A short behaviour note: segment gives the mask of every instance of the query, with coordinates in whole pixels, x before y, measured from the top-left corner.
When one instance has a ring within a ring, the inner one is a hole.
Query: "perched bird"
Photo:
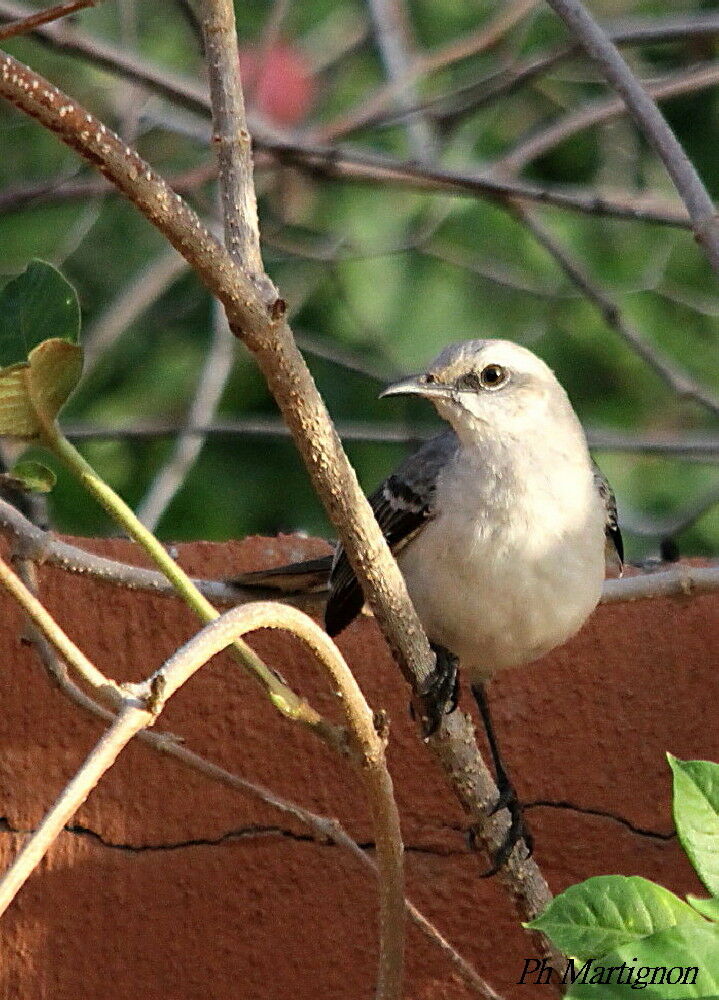
[[[483,686],[496,671],[533,662],[577,632],[597,605],[607,570],[621,572],[623,553],[613,492],[590,456],[584,432],[563,388],[547,365],[526,348],[504,340],[475,340],[448,346],[423,373],[388,387],[381,396],[415,395],[429,399],[451,428],[425,443],[379,486],[369,502],[403,573],[411,599],[438,657],[435,681],[425,723],[430,733],[457,701],[457,661],[469,679],[485,723],[500,790],[498,807],[508,805],[512,813],[514,837],[521,826],[519,807],[501,761]],[[237,584],[271,586],[279,580],[329,572],[329,593],[324,622],[330,636],[341,632],[361,610],[365,599],[341,544],[331,562],[319,560],[240,577]]]

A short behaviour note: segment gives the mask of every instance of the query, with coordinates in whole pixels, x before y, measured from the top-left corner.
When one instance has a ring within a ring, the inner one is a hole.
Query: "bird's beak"
[[[379,398],[384,398],[389,396],[414,395],[428,398],[445,397],[451,392],[450,387],[436,382],[426,383],[426,375],[416,375],[390,385],[381,393]]]

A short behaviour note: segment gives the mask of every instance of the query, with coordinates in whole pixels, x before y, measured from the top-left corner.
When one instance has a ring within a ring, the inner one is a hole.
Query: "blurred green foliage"
[[[287,168],[257,171],[267,268],[290,303],[295,327],[327,347],[351,349],[365,364],[388,374],[419,368],[447,342],[473,337],[506,337],[528,345],[553,365],[586,426],[640,434],[716,433],[716,419],[695,405],[680,401],[621,341],[527,232],[501,208],[486,201],[324,181]],[[542,219],[618,302],[643,335],[706,386],[719,393],[719,286],[689,232],[541,209]],[[111,429],[158,419],[183,424],[211,337],[212,302],[194,277],[184,272],[131,324],[100,360],[62,413],[65,426],[80,422]],[[162,538],[222,538],[296,530],[327,534],[330,530],[289,439],[246,436],[211,437],[159,525]],[[2,270],[9,278],[36,256],[55,263],[78,289],[86,332],[135,278],[165,252],[162,239],[127,203],[112,196],[2,207]],[[172,104],[82,60],[26,37],[8,43],[8,48],[134,141],[144,156],[167,178],[208,162],[208,146],[175,131]],[[440,162],[469,172],[480,170],[528,134],[605,91],[592,68],[578,58],[560,64],[515,92],[455,121],[434,123]],[[306,0],[290,6],[281,29],[319,69],[311,124],[331,121],[369,96],[386,78],[372,30],[344,52],[343,40],[369,19],[364,6],[351,0]],[[619,118],[574,136],[528,167],[524,176],[540,182],[673,194],[662,168],[625,118]],[[180,1],[161,5],[105,3],[75,19],[82,31],[124,47],[134,47],[150,62],[199,81],[203,75],[200,45],[186,8]],[[626,526],[681,514],[717,486],[717,465],[661,457],[600,453],[597,457],[617,491]],[[71,176],[91,177],[76,156],[34,123],[2,104],[0,190]],[[341,422],[433,426],[436,419],[422,403],[377,400],[379,381],[308,354],[308,360],[333,416]],[[478,81],[525,56],[553,47],[566,36],[555,17],[541,3],[495,47],[419,80],[418,95],[429,98]],[[172,448],[170,438],[118,439],[84,442],[84,455],[130,503],[138,504]],[[666,101],[663,108],[715,198],[719,196],[717,88]],[[432,49],[488,22],[504,5],[502,1],[423,0],[409,4],[418,45]],[[238,344],[236,362],[222,398],[220,417],[272,416],[277,412],[250,355]],[[716,58],[717,39],[706,37],[625,49],[633,66],[646,78]],[[89,535],[112,530],[106,518],[60,470],[52,500],[53,522],[64,531]],[[712,3],[604,0],[590,5],[603,19],[691,14],[714,8]],[[400,444],[349,442],[346,448],[368,490],[407,450]],[[406,123],[400,120],[355,132],[347,141],[399,157],[411,156]],[[719,550],[719,515],[715,506],[679,536],[682,554],[716,554]],[[272,6],[256,0],[236,6],[242,44],[260,44]],[[626,531],[630,558],[656,553],[659,539]],[[216,211],[211,184],[197,187],[189,200],[207,217]],[[417,248],[417,236],[431,229],[431,237]]]

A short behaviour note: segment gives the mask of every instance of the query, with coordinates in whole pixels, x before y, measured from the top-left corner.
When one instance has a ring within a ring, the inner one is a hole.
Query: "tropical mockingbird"
[[[375,516],[398,562],[417,613],[437,654],[437,671],[425,722],[425,732],[431,732],[457,703],[456,660],[470,680],[485,723],[501,792],[499,805],[513,805],[513,793],[499,755],[483,686],[497,670],[533,662],[577,632],[597,605],[608,566],[621,572],[622,546],[613,492],[590,456],[582,427],[564,390],[548,366],[526,348],[504,340],[475,340],[448,346],[423,373],[388,387],[381,396],[415,395],[429,399],[450,428],[426,443],[381,484],[370,500]],[[362,609],[365,597],[340,544],[333,558],[241,576],[236,583],[287,587],[280,582],[329,572],[329,595],[325,615],[326,630],[333,636],[342,631]],[[515,831],[519,829],[518,806],[513,812]]]

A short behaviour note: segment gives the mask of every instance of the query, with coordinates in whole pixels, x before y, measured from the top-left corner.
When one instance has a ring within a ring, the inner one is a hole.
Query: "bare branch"
[[[719,218],[709,194],[691,162],[654,101],[636,78],[616,47],[579,0],[547,0],[548,4],[568,26],[587,53],[599,66],[606,78],[618,92],[647,139],[663,162],[692,220],[695,237],[703,248],[713,269],[719,274]]]
[[[545,128],[539,130],[494,161],[491,169],[501,172],[517,173],[529,163],[578,133],[596,125],[601,124],[626,113],[626,105],[622,99],[610,98],[585,103]],[[658,100],[662,100],[707,89],[719,83],[719,63],[710,63],[692,67],[657,81],[645,81],[642,85],[648,94]]]
[[[682,599],[719,590],[719,565],[715,564],[703,568],[682,563],[670,569],[605,581],[602,597],[602,603],[613,603],[651,598],[672,597]]]
[[[399,819],[384,756],[384,746],[374,727],[374,717],[334,642],[310,618],[295,609],[272,603],[254,603],[230,610],[206,626],[166,661],[160,669],[140,685],[126,685],[121,711],[18,854],[0,883],[0,914],[3,913],[66,824],[134,735],[154,722],[169,698],[209,660],[249,632],[262,628],[279,628],[292,631],[308,646],[342,692],[342,705],[371,807],[380,876],[381,929],[380,970],[377,993],[378,1000],[399,1000],[401,989],[405,913],[402,847]]]
[[[469,34],[436,49],[415,56],[403,75],[375,89],[371,95],[330,122],[319,126],[315,136],[324,142],[335,140],[369,124],[390,120],[402,120],[413,114],[421,114],[425,109],[429,110],[432,105],[430,101],[419,101],[399,111],[383,114],[402,89],[422,76],[491,49],[500,43],[507,33],[537,5],[537,0],[515,0],[498,10],[488,22]]]
[[[36,28],[77,12],[83,9],[95,6],[100,0],[73,0],[73,1],[52,7],[20,19],[11,23],[0,29],[0,41],[4,41],[21,34],[29,32]]]
[[[394,100],[399,107],[405,109],[416,102],[417,94],[411,69],[413,60],[411,54],[414,49],[413,33],[407,11],[401,0],[368,0],[368,5],[376,30],[377,37],[387,77],[394,88]],[[413,115],[406,124],[412,152],[420,160],[430,159],[435,153],[435,137],[426,120]]]
[[[208,68],[213,125],[213,142],[217,153],[226,247],[235,261],[257,277],[264,275],[260,246],[256,199],[252,173],[251,139],[248,129],[240,76],[233,0],[202,0],[199,7]],[[276,298],[276,290],[269,288],[267,293]]]
[[[213,305],[213,333],[211,345],[201,372],[187,418],[187,427],[182,429],[174,445],[168,460],[156,475],[137,511],[138,517],[153,532],[172,500],[181,487],[204,445],[205,437],[195,432],[196,428],[204,426],[211,422],[221,398],[231,371],[235,355],[235,343],[227,324],[226,316],[216,301]]]
[[[356,681],[335,644],[313,620],[297,609],[271,602],[251,604],[227,614],[241,616],[243,611],[247,612],[253,628],[282,628],[299,637],[312,651],[329,676],[333,690],[338,692],[344,712],[347,729],[352,738],[360,775],[364,782],[372,813],[380,880],[380,969],[376,992],[377,999],[400,1000],[402,989],[404,945],[404,891],[403,848],[399,819],[390,777],[385,761],[383,736],[376,731],[374,717]]]
[[[587,275],[579,261],[557,241],[536,216],[520,205],[508,205],[508,210],[524,225],[529,229],[537,240],[550,254],[565,274],[600,312],[607,324],[618,333],[631,348],[680,398],[694,401],[719,416],[719,399],[707,389],[700,386],[657,348],[648,344],[641,334],[623,315],[618,305]]]
[[[104,676],[71,640],[67,636],[37,599],[1,557],[0,559],[0,584],[20,605],[32,623],[37,627],[56,650],[100,697],[114,705],[121,704],[125,694],[120,685]],[[34,531],[42,531],[33,527]]]
[[[0,214],[8,214],[22,210],[28,205],[42,205],[74,200],[83,200],[100,196],[117,195],[117,189],[101,178],[89,177],[80,179],[59,177],[53,180],[5,187],[0,193]],[[173,189],[179,193],[189,194],[216,177],[216,168],[214,164],[205,164],[170,178],[169,182]]]
[[[66,572],[95,578],[126,589],[150,592],[159,596],[175,597],[175,592],[165,577],[159,572],[99,556],[59,539],[32,524],[26,517],[10,504],[0,498],[0,531],[15,541],[19,557],[41,564],[52,565]],[[233,605],[258,600],[258,590],[250,591],[219,581],[194,578],[193,583],[213,602],[224,605]],[[627,577],[605,582],[606,601],[633,600],[637,577]],[[711,570],[708,576],[698,576],[696,592],[719,589],[719,577]],[[300,594],[292,602],[310,607],[325,599],[321,591]],[[656,594],[649,585],[645,597],[665,596],[666,584],[663,572],[651,573],[651,579],[657,581]]]
[[[368,114],[363,121],[358,119],[356,126],[389,124],[407,114],[423,112],[444,123],[447,127],[457,124],[461,119],[478,110],[494,104],[502,97],[507,95],[581,51],[580,46],[570,44],[521,60],[513,66],[490,74],[484,78],[437,97],[427,99],[403,113]],[[653,44],[719,34],[719,15],[709,12],[676,16],[620,20],[606,25],[605,29],[612,40],[620,45]],[[619,114],[624,112],[623,102]]]
[[[659,455],[697,462],[715,462],[719,457],[719,437],[705,434],[670,435],[642,434],[628,434],[600,428],[587,428],[586,432],[591,447],[600,451]],[[419,444],[437,434],[436,428],[392,423],[375,424],[368,422],[355,421],[337,424],[338,433],[343,440],[389,443]],[[183,429],[174,422],[160,421],[147,421],[125,426],[107,427],[77,423],[67,424],[64,430],[71,440],[97,440],[140,439],[175,435]],[[276,418],[259,416],[214,421],[211,425],[196,427],[192,433],[203,436],[289,437],[290,433],[284,422]]]

